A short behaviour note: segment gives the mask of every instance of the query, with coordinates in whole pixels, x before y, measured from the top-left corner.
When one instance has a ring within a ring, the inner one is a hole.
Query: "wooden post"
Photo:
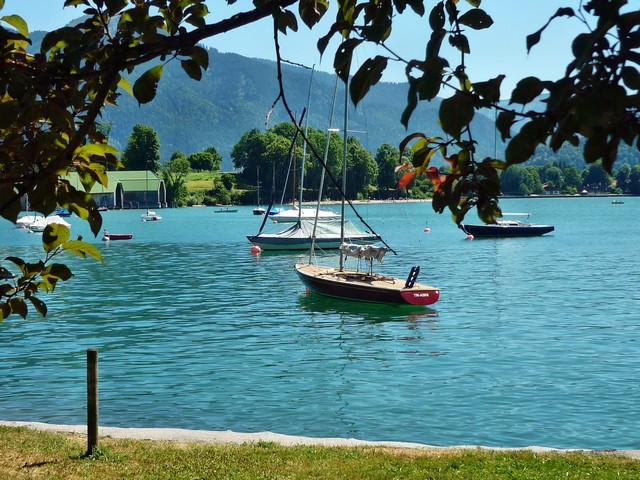
[[[98,448],[98,351],[95,349],[87,349],[87,425],[88,445],[87,456],[92,455]]]

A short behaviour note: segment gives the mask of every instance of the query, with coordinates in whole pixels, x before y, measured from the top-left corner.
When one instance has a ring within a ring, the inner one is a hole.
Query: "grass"
[[[418,480],[503,479],[507,480],[578,479],[640,479],[640,461],[616,455],[581,453],[551,453],[539,454],[528,451],[503,452],[474,449],[419,450],[372,447],[329,447],[307,446],[286,447],[267,442],[241,445],[186,443],[101,438],[98,451],[89,457],[85,456],[87,441],[85,436],[37,431],[24,428],[0,427],[0,479],[91,479],[96,480],[129,479],[243,479],[330,479],[369,480],[386,479]]]
[[[186,182],[187,189],[191,192],[203,191],[207,191],[213,189],[213,180],[219,176],[215,173],[211,172],[198,172],[196,173],[191,173],[187,175]]]

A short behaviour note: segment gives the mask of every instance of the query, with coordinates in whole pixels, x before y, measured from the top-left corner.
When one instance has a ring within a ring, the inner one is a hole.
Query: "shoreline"
[[[328,438],[296,436],[267,432],[245,433],[229,431],[218,431],[193,430],[170,428],[128,428],[100,426],[98,431],[99,437],[109,437],[119,439],[162,441],[181,443],[228,444],[246,444],[262,442],[271,442],[286,446],[358,447],[379,447],[421,450],[427,452],[438,452],[468,450],[484,450],[500,452],[510,452],[526,450],[536,453],[575,453],[617,455],[640,460],[640,450],[602,450],[580,449],[562,449],[538,446],[516,447],[491,447],[478,445],[438,446],[408,442],[384,441],[369,441],[352,438]],[[50,424],[40,422],[8,421],[0,420],[0,426],[19,428],[58,433],[66,433],[87,436],[87,425],[72,425]]]

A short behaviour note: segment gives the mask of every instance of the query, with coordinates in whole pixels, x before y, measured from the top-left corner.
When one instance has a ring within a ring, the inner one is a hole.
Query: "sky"
[[[503,98],[514,87],[517,80],[532,75],[544,79],[556,79],[564,73],[564,69],[571,59],[570,42],[585,27],[575,19],[559,18],[543,33],[542,41],[527,55],[525,39],[527,35],[540,29],[561,5],[577,8],[580,0],[483,0],[481,7],[494,19],[494,25],[488,29],[469,33],[472,51],[466,61],[468,74],[472,81],[486,80],[501,74],[507,75],[503,85]],[[207,40],[206,45],[222,52],[233,52],[248,57],[275,60],[272,27],[269,19]],[[324,71],[332,71],[333,54],[337,43],[332,43],[321,60],[315,42],[327,31],[333,15],[330,10],[327,21],[310,30],[300,21],[298,31],[281,38],[281,56],[288,60]],[[51,30],[63,26],[82,15],[82,9],[73,7],[63,8],[64,0],[6,0],[0,15],[18,14],[26,20],[30,30]],[[399,22],[395,23],[390,47],[404,58],[422,58],[429,34],[428,13],[423,19],[409,12],[402,15]],[[231,8],[222,0],[207,0],[211,13],[209,23],[228,17],[230,12],[250,10],[252,4],[251,0],[239,0]],[[404,82],[404,65],[396,64],[387,68],[383,81]],[[370,56],[386,53],[374,46],[368,46],[357,54],[356,60],[361,62]],[[434,5],[435,1],[426,4]]]

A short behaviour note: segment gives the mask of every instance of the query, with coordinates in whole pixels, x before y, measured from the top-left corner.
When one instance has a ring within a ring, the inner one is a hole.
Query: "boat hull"
[[[518,225],[503,225],[499,224],[483,225],[474,225],[460,224],[459,227],[467,234],[476,237],[491,237],[495,238],[500,237],[525,237],[540,236],[552,232],[555,228],[550,225],[524,224]]]
[[[295,265],[297,274],[308,289],[314,293],[330,297],[366,302],[394,304],[429,305],[436,303],[439,298],[440,290],[436,287],[416,283],[410,288],[406,287],[404,280],[375,274],[369,274],[365,272],[348,270],[340,272],[336,267],[323,267],[311,264],[299,263]]]
[[[133,238],[133,234],[113,234],[105,233],[103,236],[102,240],[105,241],[125,240],[129,240]]]
[[[262,234],[254,236],[247,236],[248,240],[253,244],[260,247],[263,250],[301,250],[305,251],[310,249],[312,242],[310,237],[302,238],[294,238],[284,239],[280,237]],[[342,242],[340,237],[333,238],[316,238],[314,245],[317,249],[326,250],[339,249]],[[362,238],[352,237],[345,240],[346,242],[362,245],[368,245],[376,243],[378,241],[377,237],[372,236],[360,237]]]

